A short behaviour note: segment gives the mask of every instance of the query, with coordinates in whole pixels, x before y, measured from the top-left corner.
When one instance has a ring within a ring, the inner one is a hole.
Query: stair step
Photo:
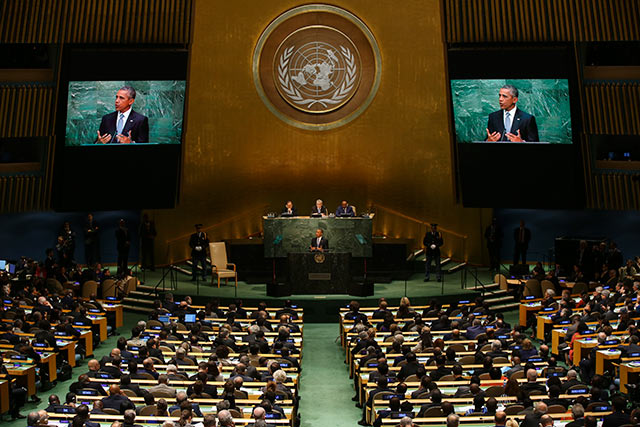
[[[152,300],[136,298],[129,297],[125,297],[123,300],[123,302],[140,304],[147,305],[152,305],[154,301]]]
[[[514,302],[512,303],[508,303],[495,306],[490,307],[494,311],[502,311],[515,309],[519,307],[519,303],[518,302]]]
[[[179,266],[173,265],[172,268],[177,271],[184,274],[191,276],[192,274],[191,270],[188,270]]]
[[[123,309],[127,311],[132,311],[136,312],[149,313],[153,311],[153,309],[151,308],[142,307],[125,304],[123,304]]]
[[[150,296],[151,291],[143,290],[139,290],[139,288],[137,289],[129,292],[129,296],[135,296],[143,298],[151,298],[155,299],[155,295],[151,294]]]
[[[491,297],[504,296],[509,293],[508,292],[507,290],[499,289],[495,290],[490,290],[486,292],[483,293],[483,297]]]
[[[485,299],[485,302],[489,304],[490,305],[496,304],[497,303],[510,302],[514,301],[513,296],[501,296],[503,297],[489,298]]]
[[[466,266],[467,264],[466,262],[462,262],[455,265],[446,270],[447,275],[448,274],[451,274],[456,272],[460,270]]]
[[[500,287],[498,283],[490,283],[492,284],[487,284],[483,286],[479,285],[465,288],[469,290],[482,291],[486,289],[487,290],[493,290]]]

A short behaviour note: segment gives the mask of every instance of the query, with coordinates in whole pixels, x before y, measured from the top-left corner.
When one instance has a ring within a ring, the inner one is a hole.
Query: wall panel
[[[635,0],[474,0],[444,0],[446,31],[446,40],[451,43],[508,42],[612,41],[638,40],[640,33],[640,7]]]
[[[2,2],[0,9],[0,43],[44,43],[158,43],[187,44],[189,40],[191,13],[193,0],[20,0]]]

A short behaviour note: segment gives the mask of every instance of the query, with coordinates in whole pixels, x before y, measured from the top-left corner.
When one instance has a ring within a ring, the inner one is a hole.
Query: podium
[[[301,253],[288,253],[288,284],[291,294],[348,294],[351,283],[351,274],[350,269],[351,253],[311,252]]]

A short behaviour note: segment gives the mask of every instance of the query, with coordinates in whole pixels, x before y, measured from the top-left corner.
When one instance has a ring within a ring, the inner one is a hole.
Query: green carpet
[[[304,331],[304,353],[302,367],[300,395],[301,399],[299,409],[301,417],[301,423],[302,427],[329,426],[346,426],[352,427],[356,425],[362,414],[362,410],[355,407],[355,403],[351,399],[355,393],[352,380],[350,380],[347,366],[344,362],[345,354],[336,339],[339,335],[339,327],[337,323],[333,324],[305,324]]]
[[[221,284],[220,288],[207,282],[191,282],[190,276],[177,272],[177,280],[173,289],[168,277],[162,282],[162,270],[140,273],[138,277],[143,281],[146,286],[158,287],[160,291],[172,292],[177,295],[185,295],[223,298],[236,298],[273,300],[282,299],[266,296],[266,284],[256,284],[239,281],[237,289],[231,282],[227,285]],[[444,284],[434,281],[423,283],[424,273],[414,273],[406,283],[406,295],[411,298],[429,298],[443,295],[460,295],[465,294],[472,295],[472,291],[463,289],[461,282],[461,271],[444,275]],[[374,283],[374,298],[382,297],[396,299],[405,294],[405,281],[396,280],[389,283]],[[347,300],[354,299],[350,295],[295,295],[287,298],[298,300],[340,299]],[[484,270],[478,273],[484,284],[491,283],[491,274]],[[474,287],[474,278],[469,274],[467,281],[467,287]]]

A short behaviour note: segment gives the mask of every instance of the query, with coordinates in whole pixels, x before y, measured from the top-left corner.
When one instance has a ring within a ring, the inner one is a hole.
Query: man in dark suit
[[[538,131],[536,121],[534,116],[516,107],[518,99],[518,89],[512,85],[504,85],[499,92],[499,100],[500,110],[494,112],[489,115],[487,129],[487,141],[532,142],[539,142]]]
[[[627,406],[626,400],[621,396],[615,396],[612,400],[613,412],[609,415],[605,416],[603,419],[602,427],[616,427],[630,423],[630,418],[629,414],[624,412]]]
[[[102,399],[104,409],[105,408],[110,408],[118,410],[120,414],[124,414],[125,410],[130,409],[135,409],[135,405],[131,401],[121,390],[118,384],[112,384],[109,388],[109,396]]]
[[[520,427],[539,427],[542,416],[547,413],[547,405],[543,402],[539,401],[534,403],[534,408],[533,413],[526,415],[522,422],[521,421]]]
[[[154,221],[150,219],[147,213],[145,213],[139,228],[139,232],[141,256],[141,263],[143,268],[155,271],[154,248],[154,242],[157,235]]]
[[[116,111],[102,117],[100,127],[97,133],[96,144],[117,144],[145,143],[149,142],[149,126],[147,117],[132,110],[132,105],[135,100],[136,92],[134,88],[129,86],[124,86],[116,93],[115,106]]]
[[[318,199],[317,198],[316,203],[312,209],[311,214],[313,216],[321,215],[322,216],[327,216],[328,212],[326,206],[324,206],[322,199]]]
[[[297,211],[292,201],[288,200],[285,204],[282,210],[281,215],[284,216],[297,216]]]
[[[311,243],[310,248],[311,251],[319,251],[321,252],[329,249],[328,241],[323,235],[323,229],[316,229],[316,237],[311,239]]]
[[[486,243],[489,254],[490,262],[490,266],[491,270],[495,271],[499,271],[500,265],[500,251],[502,244],[503,234],[502,229],[498,226],[496,218],[493,218],[491,224],[487,227],[485,231],[485,235]]]
[[[347,201],[343,200],[338,208],[337,208],[335,213],[336,217],[354,217],[355,213],[353,207],[349,205]]]
[[[117,263],[117,274],[127,274],[128,268],[128,258],[131,240],[129,231],[125,224],[124,219],[119,219],[119,226],[115,232],[117,243],[117,250],[118,254]]]
[[[88,213],[84,228],[85,238],[85,253],[86,263],[88,267],[93,267],[96,263],[100,261],[100,252],[98,236],[99,228],[91,213]]]
[[[191,235],[190,238],[189,245],[191,249],[192,263],[192,277],[191,281],[196,281],[197,275],[197,268],[199,262],[202,269],[202,275],[203,281],[205,281],[207,269],[206,262],[206,250],[209,245],[209,240],[206,232],[202,231],[202,224],[196,224],[195,226],[196,232]]]
[[[531,239],[531,231],[525,227],[524,219],[520,221],[520,226],[514,230],[513,236],[514,240],[514,265],[518,264],[519,259],[522,258],[522,263],[526,265],[526,255],[528,248],[529,243]]]
[[[437,229],[437,224],[433,223],[432,222],[430,231],[427,231],[423,240],[423,245],[425,246],[426,256],[425,279],[423,280],[427,283],[430,279],[431,262],[435,261],[435,265],[437,280],[440,281],[441,277],[440,252],[440,248],[443,244],[443,239],[441,233]]]

